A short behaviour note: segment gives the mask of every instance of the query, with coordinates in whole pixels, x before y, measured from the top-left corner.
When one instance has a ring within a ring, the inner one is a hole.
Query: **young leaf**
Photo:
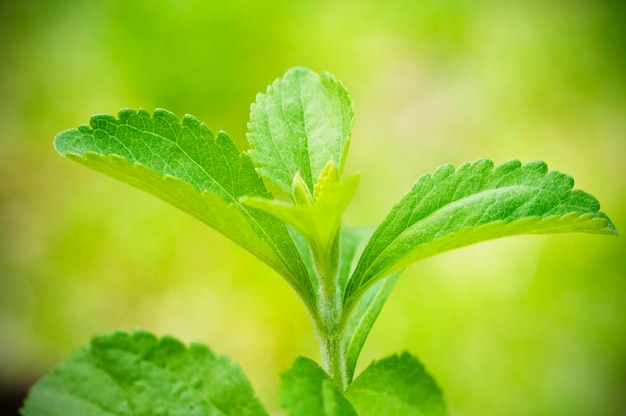
[[[319,75],[305,68],[293,68],[270,86],[265,94],[259,94],[251,109],[248,139],[252,148],[249,152],[250,156],[259,167],[260,174],[275,183],[291,196],[293,178],[299,171],[310,192],[329,160],[334,160],[341,173],[348,147],[353,117],[352,103],[345,88],[329,73],[323,72]]]
[[[307,193],[300,175],[296,174],[293,185],[294,193],[294,204],[289,204],[282,201],[252,197],[244,197],[240,199],[244,204],[264,211],[289,224],[304,237],[311,248],[316,258],[335,259],[337,238],[340,231],[342,216],[354,194],[358,183],[359,176],[351,176],[345,179],[340,179],[338,170],[331,159],[323,170],[315,186],[313,197]],[[330,268],[336,270],[337,264]]]
[[[556,171],[548,171],[544,162],[536,161],[523,165],[517,160],[506,162],[494,168],[493,161],[484,159],[471,163],[466,163],[456,170],[450,165],[443,165],[432,175],[423,175],[408,193],[379,226],[370,240],[348,285],[346,296],[347,303],[351,303],[362,290],[379,279],[420,259],[448,250],[491,239],[518,234],[555,233],[572,231],[605,234],[616,234],[615,228],[606,215],[599,211],[599,204],[595,198],[580,190],[572,190],[574,182],[570,176]]]
[[[436,383],[416,358],[406,352],[400,356],[396,355],[372,362],[355,380],[349,387],[345,394],[361,416],[376,416],[380,415],[399,416],[444,416],[448,414],[441,392]]]
[[[267,198],[271,197],[246,154],[240,153],[226,133],[220,132],[216,138],[208,127],[188,114],[181,120],[167,110],[156,110],[152,116],[144,110],[125,109],[120,112],[118,118],[106,115],[93,116],[89,125],[61,132],[55,139],[55,147],[59,153],[71,159],[153,194],[187,212],[213,227],[251,252],[283,275],[302,297],[311,309],[316,302],[306,271],[283,223],[263,212],[240,204],[239,197],[246,195]]]
[[[132,333],[118,332],[93,338],[90,346],[78,350],[64,363],[58,366],[32,386],[21,412],[23,416],[94,416],[179,415],[183,416],[268,415],[254,394],[249,382],[239,367],[224,356],[217,357],[205,346],[193,343],[188,347],[170,336],[159,339],[146,331],[137,331]]]
[[[288,412],[288,416],[359,416],[348,401],[336,388],[326,373],[314,361],[300,356],[295,362],[291,369],[284,373],[282,377],[283,382],[280,399],[281,404]]]

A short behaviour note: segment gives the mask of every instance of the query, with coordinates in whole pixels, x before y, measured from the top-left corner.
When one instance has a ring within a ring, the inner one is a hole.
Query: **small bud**
[[[313,205],[313,199],[310,192],[299,171],[296,173],[292,182],[292,195],[295,206],[302,205]]]

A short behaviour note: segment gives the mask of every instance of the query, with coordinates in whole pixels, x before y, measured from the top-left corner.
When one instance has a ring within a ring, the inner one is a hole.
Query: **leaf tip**
[[[65,157],[68,152],[68,148],[67,143],[72,139],[67,139],[74,136],[80,131],[75,128],[73,129],[69,129],[62,132],[56,135],[53,140],[53,146],[56,152]]]
[[[608,232],[608,234],[619,238],[620,234],[613,222],[607,217],[607,224],[605,228]]]
[[[319,75],[312,70],[306,67],[302,66],[297,66],[291,68],[287,71],[283,77],[283,78],[287,79],[288,78],[301,78],[306,77],[313,76],[317,77]]]

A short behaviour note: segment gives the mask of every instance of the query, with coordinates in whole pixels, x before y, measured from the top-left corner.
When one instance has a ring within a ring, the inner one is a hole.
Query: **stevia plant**
[[[452,249],[487,240],[519,234],[578,232],[617,235],[616,229],[592,195],[573,189],[574,179],[537,161],[524,164],[514,160],[496,166],[485,158],[459,166],[443,165],[431,174],[423,175],[377,227],[352,228],[342,224],[342,217],[358,186],[358,175],[342,176],[353,123],[352,103],[344,86],[328,73],[317,74],[305,68],[293,68],[276,81],[252,104],[248,138],[251,149],[241,153],[224,131],[214,135],[207,126],[188,114],[181,119],[167,111],[122,110],[118,116],[97,115],[86,125],[60,133],[53,144],[61,155],[142,189],[182,209],[229,237],[273,268],[292,286],[307,310],[320,343],[322,365],[301,356],[282,377],[281,403],[289,415],[447,415],[441,390],[419,361],[407,352],[372,362],[355,380],[354,373],[359,353],[382,307],[403,269],[416,261]],[[34,385],[21,411],[24,416],[52,415],[267,415],[240,368],[224,356],[215,356],[208,347],[198,344],[185,345],[170,336],[159,338],[145,331],[119,332],[98,336]],[[274,198],[264,185],[268,180],[286,195],[281,199]]]

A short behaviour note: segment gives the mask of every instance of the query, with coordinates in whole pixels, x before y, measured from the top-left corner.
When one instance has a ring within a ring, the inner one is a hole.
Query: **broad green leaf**
[[[448,414],[440,389],[418,360],[406,352],[399,356],[395,355],[371,363],[355,380],[349,387],[345,395],[357,410],[360,416],[377,416],[381,415],[394,416],[444,416]]]
[[[222,131],[216,137],[207,126],[188,114],[181,120],[167,110],[156,110],[151,116],[147,111],[124,109],[117,118],[107,115],[93,116],[89,127],[85,125],[61,133],[55,139],[55,147],[60,154],[157,196],[200,219],[244,247],[284,276],[303,298],[311,309],[316,302],[306,271],[283,223],[263,212],[241,204],[238,199],[245,195],[267,198],[271,197],[246,154],[239,152],[231,139]]]
[[[249,382],[239,367],[224,356],[217,357],[205,346],[193,343],[188,347],[172,337],[158,338],[146,331],[136,331],[132,333],[118,332],[93,338],[90,346],[76,351],[66,362],[62,363],[41,379],[32,387],[21,411],[24,416],[144,416],[170,415],[185,416],[268,415],[254,394]]]
[[[259,94],[251,109],[248,138],[251,145],[250,156],[258,166],[260,174],[276,184],[291,196],[293,178],[299,171],[310,192],[328,161],[333,160],[341,172],[348,148],[353,116],[352,103],[345,88],[329,73],[323,72],[319,75],[306,68],[293,68],[270,86],[265,94]]]
[[[349,402],[333,384],[328,376],[318,364],[311,360],[300,356],[289,370],[282,375],[282,386],[280,398],[281,405],[286,409],[289,416],[359,416]]]
[[[401,269],[420,259],[455,248],[491,239],[519,234],[578,232],[606,234],[616,234],[615,228],[606,215],[599,211],[599,204],[594,197],[580,190],[572,190],[574,182],[570,176],[556,171],[548,172],[546,164],[540,161],[531,162],[524,165],[515,160],[504,163],[494,168],[493,161],[483,159],[460,166],[456,171],[452,165],[442,165],[433,175],[427,174],[421,177],[406,196],[393,209],[377,229],[369,242],[349,283],[346,295],[347,304],[352,302],[359,292],[382,277]]]

